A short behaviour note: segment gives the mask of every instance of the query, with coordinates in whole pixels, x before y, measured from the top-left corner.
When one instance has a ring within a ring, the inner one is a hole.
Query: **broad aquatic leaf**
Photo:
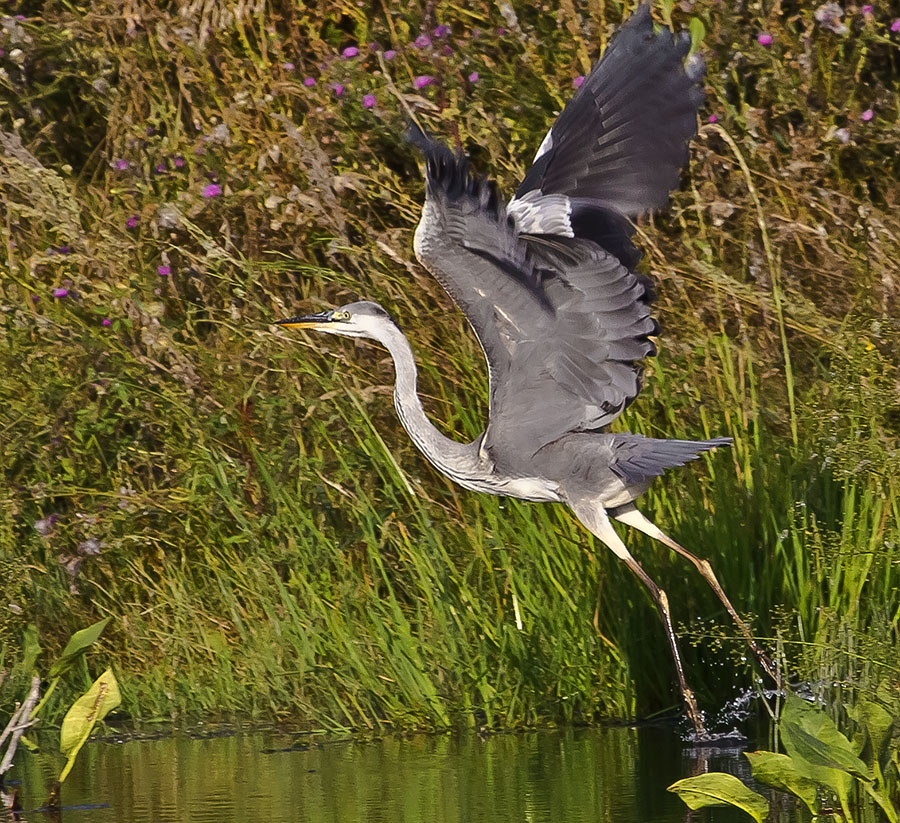
[[[751,765],[754,778],[759,782],[792,794],[801,799],[806,805],[814,816],[818,813],[817,783],[799,770],[794,762],[788,755],[765,751],[744,752]]]
[[[763,823],[768,813],[769,804],[763,796],[751,790],[733,775],[722,773],[708,773],[701,775],[683,779],[669,786],[667,790],[676,793],[692,810],[715,805],[731,805],[743,810],[759,823]]]
[[[801,698],[788,694],[780,724],[781,738],[786,750],[795,760],[800,759],[811,765],[833,770],[841,770],[867,781],[871,780],[870,772],[864,762],[857,756],[848,740],[837,728],[825,712]]]
[[[112,618],[110,616],[84,629],[75,632],[70,638],[64,650],[49,671],[49,678],[57,677],[71,669],[80,657],[100,636]]]
[[[58,781],[63,782],[74,764],[76,756],[90,735],[96,723],[121,704],[121,697],[117,681],[111,670],[107,669],[92,685],[88,691],[76,700],[63,719],[60,735],[60,750],[68,759]]]
[[[861,700],[858,707],[858,715],[868,735],[876,762],[880,760],[885,745],[890,736],[894,723],[894,719],[880,704],[865,700]]]

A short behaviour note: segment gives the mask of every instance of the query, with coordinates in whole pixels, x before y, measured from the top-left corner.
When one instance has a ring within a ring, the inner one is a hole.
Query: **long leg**
[[[702,715],[699,711],[693,691],[688,687],[684,674],[681,658],[677,643],[666,593],[650,578],[637,561],[630,553],[614,529],[604,508],[594,501],[570,501],[570,506],[581,522],[619,557],[649,590],[656,604],[661,616],[674,662],[678,681],[687,715],[694,727],[698,740],[707,737]]]
[[[781,677],[771,658],[760,648],[747,625],[734,608],[718,581],[709,562],[691,553],[663,532],[640,512],[633,504],[628,504],[609,512],[619,521],[635,528],[667,546],[690,561],[698,570],[711,587],[727,610],[740,632],[757,658],[761,667],[780,687]]]

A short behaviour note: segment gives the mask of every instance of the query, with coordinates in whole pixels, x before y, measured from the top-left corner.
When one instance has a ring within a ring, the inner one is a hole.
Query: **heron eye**
[[[332,315],[333,320],[341,321],[345,321],[350,320],[351,315],[349,311],[335,311]]]

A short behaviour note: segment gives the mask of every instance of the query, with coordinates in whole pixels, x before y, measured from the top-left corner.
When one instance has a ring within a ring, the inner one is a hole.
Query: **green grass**
[[[429,21],[348,3],[305,12],[277,2],[237,20],[209,5],[206,18],[175,18],[166,3],[146,3],[132,35],[111,5],[37,12],[15,28],[25,63],[1,57],[0,256],[3,261],[0,403],[0,670],[0,700],[11,705],[26,674],[15,666],[23,628],[35,622],[49,651],[99,616],[116,616],[92,665],[114,664],[128,714],[142,719],[244,715],[286,718],[330,729],[583,722],[677,707],[664,639],[651,603],[637,583],[560,508],[466,493],[437,474],[413,448],[392,412],[390,361],[375,345],[277,332],[272,319],[365,296],[383,303],[413,339],[427,409],[449,434],[474,438],[486,419],[486,376],[479,345],[438,285],[409,260],[423,187],[414,152],[400,142],[406,107],[415,107],[430,129],[462,143],[510,191],[552,117],[622,16],[619,5],[549,8],[516,4],[517,27],[486,3],[471,12],[440,4]],[[733,436],[736,444],[661,480],[643,506],[685,546],[710,559],[726,591],[762,637],[782,640],[790,667],[825,691],[897,688],[900,533],[898,375],[897,42],[885,19],[852,18],[845,38],[815,26],[812,6],[762,17],[701,2],[693,8],[707,28],[708,98],[689,173],[668,212],[640,225],[643,265],[659,284],[662,355],[649,363],[644,393],[621,422],[632,431],[671,437]],[[665,587],[690,644],[685,656],[691,681],[710,708],[750,681],[745,655],[717,601],[690,566],[636,536],[627,537],[650,573]],[[407,45],[439,21],[454,27],[450,56]],[[400,50],[396,60],[336,58],[342,48],[374,41]],[[426,73],[439,82],[415,92],[411,79]],[[78,554],[90,537],[102,542],[99,556]],[[204,199],[202,189],[215,179],[225,193]],[[769,49],[754,41],[761,29],[776,37]],[[34,524],[59,515],[43,536]]]

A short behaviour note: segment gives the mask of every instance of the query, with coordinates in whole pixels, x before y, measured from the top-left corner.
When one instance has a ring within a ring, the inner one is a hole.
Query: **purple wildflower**
[[[166,170],[166,166],[162,163],[160,163],[155,166],[155,169],[156,173],[164,173]]]
[[[864,16],[870,16],[874,13],[874,8],[872,4],[867,4],[862,6],[861,11]]]
[[[126,226],[130,229],[137,227],[140,221],[139,215],[133,214],[128,218],[126,222]]]
[[[211,198],[219,196],[222,194],[222,187],[216,183],[210,183],[204,187],[202,194],[203,198]]]
[[[581,87],[585,79],[584,75],[579,75],[574,78],[572,82],[573,87],[577,89]]]
[[[860,118],[865,122],[871,121],[874,117],[874,113],[873,109],[869,108],[861,113]]]
[[[129,162],[124,159],[117,159],[114,164],[114,168],[119,171],[123,171],[129,169]]]
[[[758,44],[762,46],[768,46],[772,44],[774,39],[770,33],[766,32],[762,32],[758,34],[756,39]]]
[[[181,168],[185,165],[185,161],[184,158],[179,156],[174,159],[174,164],[176,168]]]
[[[342,56],[346,59],[350,59],[359,56],[359,49],[354,46],[350,46],[343,49]]]
[[[433,77],[428,75],[423,75],[414,77],[414,86],[417,90],[433,84],[435,82]]]
[[[68,245],[65,245],[58,248],[58,253],[62,255],[67,255],[72,252],[72,248]]]
[[[442,24],[436,27],[433,32],[433,36],[436,38],[442,38],[450,34],[451,30],[449,26]]]
[[[499,36],[505,36],[507,33],[507,29],[502,27],[501,28],[497,28],[496,33]]]
[[[891,32],[897,33],[896,32],[900,31],[900,18],[896,18],[892,23],[890,27]]]
[[[52,295],[54,298],[61,299],[67,297],[69,293],[68,289],[64,288],[57,288],[53,290]]]
[[[340,97],[344,93],[345,89],[344,85],[340,83],[336,83],[333,87],[334,93],[336,97]]]
[[[111,326],[112,322],[111,318],[105,317],[104,317],[101,322],[102,326],[107,327]]]
[[[285,71],[291,71],[295,70],[296,66],[293,62],[288,61],[283,64],[282,67]]]
[[[31,299],[34,304],[39,303],[40,299],[39,295],[35,294],[31,294]]]
[[[397,55],[397,51],[393,49],[387,49],[383,55],[385,60],[390,60],[394,59]]]
[[[424,34],[420,34],[414,41],[414,46],[420,49],[424,49],[431,45],[431,39],[428,35]]]
[[[312,87],[316,85],[316,80],[312,77],[306,77],[303,82],[303,85],[307,87]]]
[[[363,105],[366,109],[370,109],[374,107],[376,103],[376,98],[374,94],[369,93],[369,94],[364,95],[362,99]]]
[[[718,116],[715,114],[710,114],[708,118],[708,123],[714,123],[718,122]]]
[[[476,71],[472,71],[468,76],[468,81],[471,83],[477,83],[479,80],[479,73]]]
[[[171,267],[168,265],[162,265],[162,264],[157,267],[157,271],[160,276],[169,276],[171,273]]]

